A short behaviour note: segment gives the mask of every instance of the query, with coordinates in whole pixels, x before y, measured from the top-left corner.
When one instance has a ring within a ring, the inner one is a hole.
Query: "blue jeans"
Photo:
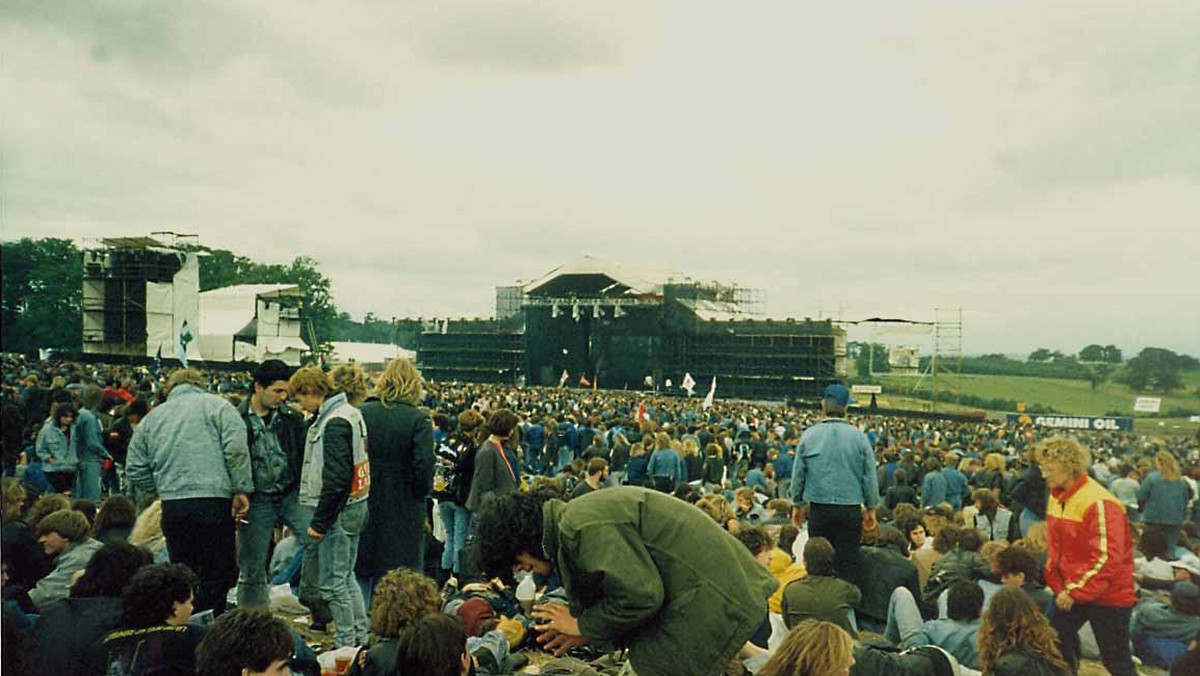
[[[439,511],[446,533],[445,544],[441,561],[442,569],[452,571],[456,574],[461,573],[460,554],[468,532],[472,516],[471,512],[464,507],[451,502],[439,502]]]
[[[366,500],[344,507],[332,526],[315,547],[319,561],[319,587],[322,598],[329,606],[330,615],[336,626],[334,641],[337,647],[366,645],[368,637],[368,624],[363,594],[356,581],[354,571],[358,550],[358,542],[367,520],[368,506]]]
[[[74,496],[77,499],[89,500],[94,502],[99,500],[101,493],[102,460],[98,459],[92,460],[80,460],[77,469]]]
[[[916,600],[908,589],[900,587],[894,590],[890,599],[887,620],[884,635],[888,640],[904,649],[911,648],[920,643],[918,639],[924,632],[924,621]]]
[[[269,595],[267,581],[268,551],[275,524],[281,521],[292,530],[302,547],[310,541],[307,535],[311,512],[301,509],[298,502],[298,491],[280,495],[257,493],[252,494],[245,524],[238,524],[238,565],[239,571],[237,601],[239,607],[269,607]],[[300,597],[307,599],[317,596],[317,571],[314,566],[301,571]]]
[[[1019,522],[1020,530],[1022,537],[1026,536],[1030,527],[1035,523],[1045,520],[1040,518],[1039,518],[1030,510],[1026,508],[1022,510]]]

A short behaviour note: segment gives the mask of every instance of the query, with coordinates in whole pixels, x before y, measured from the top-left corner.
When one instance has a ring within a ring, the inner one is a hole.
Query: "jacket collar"
[[[1080,476],[1065,489],[1055,487],[1051,489],[1051,494],[1061,503],[1065,503],[1083,487],[1088,482],[1088,475],[1085,473],[1081,473]]]
[[[335,409],[343,405],[348,403],[346,394],[340,392],[327,397],[321,405],[316,414],[316,423],[320,423],[325,418]]]
[[[205,391],[197,386],[189,384],[181,384],[172,388],[167,397],[168,400],[174,399],[178,396],[189,394],[204,393]]]
[[[558,530],[558,524],[566,504],[562,500],[550,499],[543,504],[543,534],[541,555],[547,560],[556,565],[559,547]]]

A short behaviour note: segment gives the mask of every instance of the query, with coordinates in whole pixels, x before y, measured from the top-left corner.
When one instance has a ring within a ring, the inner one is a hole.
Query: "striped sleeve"
[[[1081,576],[1067,583],[1064,589],[1078,602],[1088,602],[1096,600],[1104,593],[1107,585],[1088,584],[1098,577],[1102,579],[1107,575],[1106,567],[1109,563],[1113,544],[1111,540],[1113,535],[1110,531],[1120,523],[1110,511],[1114,506],[1109,500],[1098,500],[1086,510],[1082,525],[1086,534],[1086,544],[1088,548],[1088,563]]]

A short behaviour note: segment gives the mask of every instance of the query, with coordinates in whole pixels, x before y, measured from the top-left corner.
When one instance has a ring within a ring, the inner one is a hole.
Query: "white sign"
[[[857,394],[882,394],[882,387],[879,385],[853,385],[851,388],[851,392]]]
[[[1190,416],[1189,418],[1189,422],[1196,423],[1200,423],[1200,416]]]
[[[1161,398],[1155,397],[1137,397],[1135,401],[1133,409],[1135,412],[1158,413],[1161,407]]]

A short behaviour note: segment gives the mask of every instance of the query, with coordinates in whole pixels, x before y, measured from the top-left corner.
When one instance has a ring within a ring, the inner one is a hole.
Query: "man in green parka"
[[[579,497],[569,503],[520,493],[503,495],[485,504],[479,515],[480,561],[491,574],[505,576],[523,570],[547,576],[556,570],[571,606],[542,605],[533,611],[546,648],[559,654],[587,643],[628,647],[630,660],[639,676],[721,674],[735,657],[748,657],[762,651],[747,643],[768,619],[767,600],[779,584],[759,565],[742,544],[696,507],[667,495],[643,488],[618,487]]]

